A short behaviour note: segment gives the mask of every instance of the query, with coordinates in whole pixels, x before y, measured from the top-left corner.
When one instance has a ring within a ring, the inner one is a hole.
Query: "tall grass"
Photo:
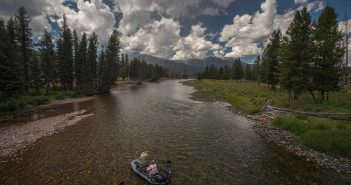
[[[350,158],[351,158],[351,126],[349,122],[344,122],[326,119],[320,118],[315,118],[296,116],[297,117],[285,118],[277,118],[273,121],[273,125],[277,127],[282,128],[291,132],[298,136],[298,142],[305,145],[310,147],[318,151],[325,152],[331,154],[336,154]]]

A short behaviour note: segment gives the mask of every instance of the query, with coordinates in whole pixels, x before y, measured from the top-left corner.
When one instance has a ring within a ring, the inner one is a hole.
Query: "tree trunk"
[[[276,91],[276,85],[273,85],[272,83],[272,90]]]
[[[50,83],[51,82],[48,82],[46,88],[45,96],[47,96],[49,91]]]
[[[310,90],[310,92],[316,104],[317,102],[318,104],[318,101],[315,96],[312,90]]]
[[[291,99],[291,90],[289,90],[289,96],[288,94],[289,98],[288,96],[289,102]]]

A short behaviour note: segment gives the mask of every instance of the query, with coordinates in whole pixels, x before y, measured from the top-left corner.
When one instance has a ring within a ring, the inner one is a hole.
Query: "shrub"
[[[11,112],[15,111],[20,108],[26,106],[26,102],[21,99],[10,99],[10,100],[0,103],[0,111],[3,112]]]
[[[55,99],[57,100],[61,100],[65,99],[65,95],[62,93],[58,93],[60,94],[55,95]]]

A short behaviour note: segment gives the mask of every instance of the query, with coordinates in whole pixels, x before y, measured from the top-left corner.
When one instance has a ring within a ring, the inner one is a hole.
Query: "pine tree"
[[[11,17],[8,21],[6,27],[10,42],[12,46],[12,47],[16,48],[17,51],[16,36],[16,24],[15,20]]]
[[[236,58],[238,59],[235,59],[234,63],[233,74],[234,74],[233,79],[235,79],[237,82],[237,80],[241,80],[243,77],[243,69],[240,58]]]
[[[286,56],[289,56],[289,50],[287,37],[284,37],[281,45],[280,56],[280,61],[281,61],[279,65],[279,81],[280,87],[288,90],[289,94],[289,101],[292,97],[292,89],[293,87],[292,80],[291,80],[294,73],[294,71],[292,68],[292,61]]]
[[[259,54],[254,62],[252,69],[252,77],[254,81],[260,81],[261,79],[261,59]]]
[[[338,90],[338,85],[341,73],[341,68],[344,51],[342,45],[342,41],[343,37],[342,33],[338,29],[337,15],[334,9],[330,6],[326,6],[318,19],[317,24],[314,35],[316,46],[316,55],[314,64],[313,69],[313,81],[316,87],[319,92],[318,96],[321,103],[326,99],[328,100],[328,92]],[[325,93],[327,93],[327,97],[325,97]]]
[[[139,76],[138,61],[135,57],[131,62],[130,64],[129,75],[130,79],[134,80],[138,79],[140,75]]]
[[[82,88],[87,85],[89,79],[88,76],[87,54],[87,50],[88,42],[86,33],[84,32],[79,43],[78,58],[77,57],[76,68],[76,76],[77,84],[78,88]]]
[[[267,84],[271,85],[271,87],[274,91],[279,81],[278,74],[279,53],[281,45],[281,39],[282,35],[280,30],[274,30],[270,38],[269,44],[268,44],[264,53],[265,67],[266,67],[265,72],[265,79],[267,83]]]
[[[75,29],[73,32],[73,40],[74,56],[74,66],[73,64],[74,68],[74,74],[75,86],[78,86],[77,72],[78,70],[78,74],[80,69],[78,63],[79,65],[79,38],[77,33]],[[81,81],[81,78],[78,79]]]
[[[247,80],[252,80],[252,74],[251,65],[250,64],[246,64],[244,75],[244,78]]]
[[[16,57],[15,56],[16,54],[12,44],[10,40],[3,21],[1,19],[0,22],[0,76],[0,100],[4,100],[5,98],[14,97],[15,97],[23,92],[23,80],[21,70],[21,64],[16,61]]]
[[[147,65],[146,62],[143,60],[142,60],[139,67],[141,68],[139,68],[140,72],[140,76],[139,81],[144,80],[146,79],[146,75],[147,67],[146,69]]]
[[[209,66],[209,77],[207,78],[212,79],[216,79],[218,76],[219,71],[213,64]]]
[[[265,48],[263,52],[263,53],[261,60],[260,70],[260,74],[259,79],[260,77],[260,82],[265,83],[267,83],[267,75],[268,77],[267,72],[268,65],[267,62],[266,55],[263,54],[266,53],[267,52],[267,48]]]
[[[118,75],[118,64],[119,60],[120,44],[120,40],[119,42],[120,37],[120,33],[116,30],[114,30],[110,37],[106,51],[104,58],[105,58],[104,62],[101,66],[101,72],[100,76],[101,76],[99,87],[99,91],[105,92],[109,90],[115,83],[117,79]]]
[[[30,63],[30,67],[31,81],[32,87],[34,87],[36,94],[40,94],[40,89],[42,84],[41,77],[42,76],[40,66],[40,62],[37,56],[35,54],[31,59]]]
[[[231,69],[230,67],[226,66],[224,66],[223,75],[223,79],[225,80],[229,80],[230,79]]]
[[[69,27],[68,28],[67,20],[65,14],[63,16],[62,34],[61,32],[58,48],[59,46],[59,53],[58,51],[59,56],[58,67],[59,78],[62,86],[63,86],[64,90],[72,89],[73,87],[73,80],[74,82],[73,75],[73,51],[72,34]]]
[[[89,38],[89,42],[87,54],[87,74],[86,74],[88,78],[87,83],[89,88],[96,88],[97,80],[97,56],[98,40],[97,36],[94,31],[93,33]]]
[[[124,58],[125,64],[124,68],[126,68],[124,70],[125,74],[125,78],[128,79],[129,77],[129,68],[130,64],[129,63],[128,54],[127,55],[126,53]]]
[[[312,48],[313,48],[312,31],[311,18],[308,13],[306,7],[296,13],[293,21],[289,27],[287,31],[284,43],[283,53],[281,57],[281,62],[282,60],[280,75],[281,82],[286,88],[292,88],[287,90],[291,91],[292,90],[294,94],[292,94],[294,99],[298,99],[299,97],[304,91],[309,89],[309,79],[311,76],[311,70],[310,68],[313,55]],[[289,99],[293,97],[290,96]]]
[[[30,85],[29,68],[29,64],[31,56],[32,50],[32,34],[31,29],[29,26],[31,19],[24,7],[20,7],[15,16],[16,20],[16,27],[15,31],[16,39],[16,43],[18,44],[20,59],[21,63],[22,62],[24,73],[24,88],[27,93],[29,90]]]
[[[128,64],[127,59],[127,55],[122,54],[121,57],[121,66],[120,71],[122,72],[120,72],[122,80],[125,80],[127,77],[127,73],[128,69],[127,68]]]
[[[104,79],[106,79],[105,74],[107,73],[103,72],[107,69],[106,68],[107,63],[106,65],[105,54],[105,49],[106,48],[102,47],[100,53],[98,61],[97,74],[97,86],[100,91],[103,85],[104,85],[103,80]]]
[[[45,29],[44,33],[41,38],[40,45],[41,66],[41,68],[43,73],[43,77],[45,84],[46,88],[46,92],[45,95],[48,95],[49,90],[51,82],[53,84],[55,80],[55,72],[56,68],[55,63],[55,59],[54,46],[50,33],[48,33]]]
[[[216,77],[214,78],[217,79],[224,79],[224,72],[223,67],[220,67],[218,71],[218,73]]]

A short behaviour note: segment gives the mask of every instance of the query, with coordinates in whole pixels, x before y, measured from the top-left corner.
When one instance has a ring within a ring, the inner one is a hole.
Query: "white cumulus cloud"
[[[176,60],[194,58],[203,58],[207,55],[209,51],[218,51],[222,49],[220,45],[218,44],[213,44],[212,42],[205,39],[206,36],[205,31],[206,33],[206,28],[204,28],[201,24],[197,24],[197,25],[192,26],[191,33],[187,36],[179,40],[176,47],[175,48],[176,54],[171,58]]]
[[[200,0],[180,0],[176,1],[158,0],[119,0],[114,3],[116,3],[116,7],[123,15],[118,28],[122,35],[121,41],[125,52],[132,52],[151,55],[166,58],[176,59],[197,58],[203,58],[211,51],[218,49],[218,46],[207,39],[206,28],[199,24],[193,26],[188,36],[181,36],[182,27],[179,19],[185,17],[189,16],[189,12],[191,8],[197,8],[201,2]],[[207,12],[207,14],[212,14],[217,12]]]
[[[294,0],[295,4],[304,4],[308,2],[308,0]]]
[[[104,43],[114,28],[115,19],[114,15],[108,6],[101,1],[103,0],[89,0],[91,1],[78,0],[76,1],[79,11],[77,12],[70,8],[62,4],[65,0],[25,0],[27,1],[19,0],[2,0],[0,8],[0,15],[6,20],[16,12],[18,8],[22,6],[25,7],[32,19],[30,26],[31,26],[34,35],[38,35],[46,29],[50,32],[52,29],[49,23],[49,19],[54,20],[50,16],[54,15],[59,17],[58,22],[61,23],[62,21],[62,15],[65,13],[68,19],[68,24],[72,29],[76,29],[79,33],[86,32],[90,34],[95,31],[98,34],[100,42]]]
[[[225,46],[233,50],[225,55],[227,57],[239,57],[243,56],[259,54],[262,50],[257,46],[267,38],[277,26],[279,27],[277,19],[278,16],[277,11],[277,4],[275,0],[267,0],[261,4],[261,11],[257,11],[254,15],[250,15],[246,14],[240,16],[240,15],[235,16],[233,20],[233,24],[227,25],[224,26],[222,31],[220,34],[220,41],[225,42]],[[284,16],[279,16],[280,19]],[[278,21],[282,23],[282,20]]]
[[[233,19],[233,23],[231,24],[225,25],[220,33],[220,41],[225,43],[225,47],[229,48],[231,51],[226,53],[224,57],[240,57],[245,56],[256,55],[261,54],[263,48],[262,47],[267,41],[272,32],[276,29],[280,29],[284,34],[292,21],[296,10],[289,9],[283,14],[278,14],[277,9],[277,4],[276,0],[267,0],[261,4],[261,10],[252,15],[247,14],[241,15],[236,15]]]

